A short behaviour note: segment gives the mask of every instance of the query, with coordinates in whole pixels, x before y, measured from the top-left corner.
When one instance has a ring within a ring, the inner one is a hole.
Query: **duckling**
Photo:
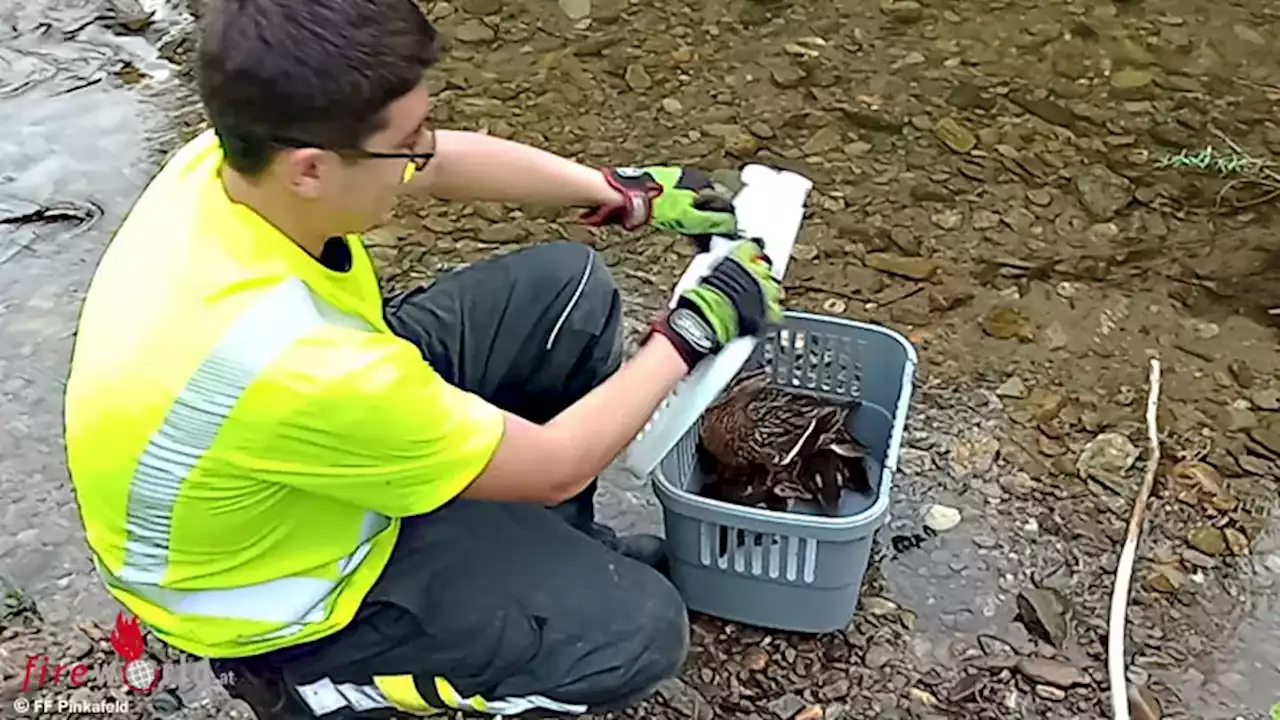
[[[806,395],[792,393],[773,385],[766,370],[761,369],[738,376],[719,400],[706,410],[700,434],[702,451],[714,461],[715,474],[706,487],[706,496],[745,505],[763,505],[768,509],[789,510],[797,500],[816,500],[824,514],[836,514],[842,489],[870,490],[862,460],[866,449],[846,431],[847,415],[859,406],[857,401],[836,404]]]

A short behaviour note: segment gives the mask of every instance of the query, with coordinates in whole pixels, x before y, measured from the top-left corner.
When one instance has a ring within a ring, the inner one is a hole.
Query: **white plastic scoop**
[[[667,454],[739,372],[759,342],[757,338],[738,338],[727,345],[716,355],[701,362],[663,402],[615,465],[639,478],[647,478]],[[794,172],[778,170],[761,165],[748,165],[741,170],[742,188],[732,202],[741,235],[760,238],[774,266],[774,275],[780,280],[784,277],[804,215],[807,196],[813,185],[809,179]],[[695,256],[677,284],[669,304],[673,306],[681,293],[704,277],[719,259],[727,255],[739,240],[717,236],[712,238],[710,250]]]

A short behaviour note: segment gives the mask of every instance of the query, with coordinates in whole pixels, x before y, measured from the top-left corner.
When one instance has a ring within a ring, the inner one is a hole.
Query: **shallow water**
[[[179,8],[163,7],[166,23],[142,35],[118,36],[93,21],[106,4],[85,2],[10,3],[0,23],[0,195],[0,216],[12,220],[0,226],[0,418],[0,527],[0,572],[39,600],[59,599],[46,605],[54,615],[78,616],[107,608],[91,576],[64,467],[61,440],[62,389],[76,318],[89,275],[114,229],[166,153],[177,144],[178,118],[189,114],[191,95],[156,53],[155,44],[184,20]],[[113,74],[127,63],[152,76],[136,86],[128,86]],[[13,222],[12,218],[49,205],[61,212],[40,222]]]

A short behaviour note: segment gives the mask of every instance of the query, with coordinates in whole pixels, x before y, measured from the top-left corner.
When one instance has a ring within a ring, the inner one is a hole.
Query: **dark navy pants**
[[[524,504],[456,500],[427,515],[407,518],[390,563],[352,624],[329,638],[251,659],[251,667],[282,668],[287,683],[304,688],[319,681],[368,687],[374,676],[412,675],[419,694],[433,706],[442,708],[438,677],[461,697],[477,695],[489,701],[542,697],[594,713],[630,705],[677,672],[687,653],[688,627],[685,607],[675,589],[656,570],[609,549],[608,532],[594,522],[594,483],[578,497],[552,509]],[[606,268],[592,249],[577,243],[552,243],[523,250],[446,274],[430,284],[387,299],[386,318],[394,332],[414,343],[445,379],[531,421],[546,422],[608,377],[621,363],[621,298]],[[343,709],[321,718],[388,717],[385,708],[361,713]]]

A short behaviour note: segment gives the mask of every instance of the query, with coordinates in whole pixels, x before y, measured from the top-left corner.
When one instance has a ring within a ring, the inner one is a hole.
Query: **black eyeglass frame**
[[[422,172],[435,155],[435,126],[428,120],[424,120],[423,127],[431,136],[432,151],[422,153],[402,152],[388,152],[372,151],[361,148],[336,148],[285,136],[270,137],[267,141],[280,146],[298,149],[311,148],[323,150],[343,156],[365,159],[404,159],[414,162],[416,172]]]

